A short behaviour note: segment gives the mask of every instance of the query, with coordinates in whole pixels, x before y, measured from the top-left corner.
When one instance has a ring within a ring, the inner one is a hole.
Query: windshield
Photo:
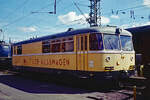
[[[124,51],[133,51],[132,37],[128,36],[120,36],[121,44],[123,52]]]
[[[119,37],[118,35],[104,34],[104,41],[105,49],[112,50],[120,50],[120,46]]]

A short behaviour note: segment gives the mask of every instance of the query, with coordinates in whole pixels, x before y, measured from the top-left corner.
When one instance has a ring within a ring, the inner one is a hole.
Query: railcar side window
[[[17,46],[17,52],[18,56],[20,54],[22,54],[22,46],[20,45],[21,46]]]
[[[83,46],[83,37],[81,37],[81,49],[82,51],[84,47]]]
[[[63,38],[62,45],[62,52],[72,52],[74,49],[74,42],[73,37],[68,38],[64,39]]]
[[[99,34],[93,33],[94,34],[90,34],[89,39],[90,43],[89,48],[90,46],[90,50],[102,50],[103,49],[103,45],[102,36],[99,32]]]
[[[59,40],[54,40],[56,41],[52,41],[51,45],[52,43],[52,52],[56,53],[54,52],[60,52],[61,51],[60,47],[61,45],[61,41]]]
[[[16,46],[14,46],[14,55],[18,53],[15,52],[17,51]]]
[[[80,38],[77,38],[77,50],[80,50]]]
[[[104,41],[105,49],[112,50],[120,50],[120,45],[119,36],[117,35],[108,34],[104,34]]]
[[[121,44],[123,52],[124,51],[133,51],[132,37],[128,36],[120,36]]]
[[[85,50],[87,50],[87,36],[85,36]]]
[[[50,51],[50,41],[48,39],[47,41],[43,41],[42,44],[42,52],[45,53],[49,53]]]

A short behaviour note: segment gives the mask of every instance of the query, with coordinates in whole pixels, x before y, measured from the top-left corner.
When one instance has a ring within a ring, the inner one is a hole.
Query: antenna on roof
[[[66,31],[70,32],[68,31],[73,31],[75,29],[72,28],[70,28]]]

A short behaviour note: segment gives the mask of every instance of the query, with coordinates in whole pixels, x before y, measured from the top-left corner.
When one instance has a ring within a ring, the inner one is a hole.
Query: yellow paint
[[[130,61],[130,57],[132,57],[135,55],[133,54],[126,54],[126,58],[125,59],[121,59],[121,55],[119,54],[99,54],[95,53],[87,54],[88,53],[82,54],[84,53],[78,54],[76,57],[76,53],[72,54],[57,54],[43,55],[25,56],[13,56],[13,65],[18,66],[30,66],[35,67],[50,68],[63,69],[72,70],[76,70],[77,67],[77,71],[78,70],[89,71],[105,71],[105,67],[114,67],[114,70],[112,71],[125,70],[134,70],[133,68],[134,62],[135,64],[134,60],[132,61]],[[105,59],[109,56],[110,57],[110,61],[108,62],[107,63]],[[83,64],[83,63],[85,60],[86,59],[88,63],[88,67],[87,64]],[[55,64],[51,64],[54,59]],[[120,62],[120,64],[115,64],[118,62]],[[88,56],[88,60],[87,58]],[[68,63],[69,61],[69,65]],[[77,59],[77,62],[76,61]],[[77,63],[77,66],[76,65]]]
[[[13,49],[13,54],[17,54],[17,46],[14,46]]]
[[[75,53],[77,49],[76,44],[76,36],[73,37],[74,41],[74,51]]]
[[[88,61],[90,64],[90,61],[93,61],[94,67],[90,67],[89,65],[89,71],[104,71],[104,68],[107,67],[114,67],[114,71],[123,70],[134,70],[132,69],[134,68],[130,69],[130,66],[134,66],[135,65],[135,61],[133,60],[134,61],[130,61],[130,57],[134,57],[135,60],[134,54],[125,54],[126,57],[123,59],[121,58],[121,54],[100,54],[94,53],[96,54],[88,54],[89,56]],[[110,61],[108,63],[105,59],[109,56],[110,57]]]
[[[13,48],[13,54],[15,54],[15,45]]]
[[[32,67],[51,68],[60,69],[71,70],[90,71],[94,71],[98,72],[106,71],[105,68],[106,67],[114,67],[114,70],[111,71],[128,70],[134,70],[133,66],[135,65],[135,58],[134,53],[132,54],[121,54],[103,53],[89,53],[89,34],[81,34],[83,35],[78,35],[74,36],[74,51],[72,54],[62,53],[53,54],[51,53],[47,55],[42,54],[42,42],[36,42],[22,45],[22,54],[24,54],[24,56],[13,56],[13,65],[16,66],[27,66]],[[87,36],[87,50],[83,49],[84,50],[81,50],[81,37],[83,37],[83,48],[85,47],[84,40],[85,42],[85,36]],[[107,62],[106,58],[109,57],[111,58]],[[131,57],[133,57],[133,60],[131,60]],[[80,47],[78,50],[77,47]],[[28,54],[30,55],[25,55]],[[34,55],[31,55],[32,54]]]
[[[52,55],[54,54],[50,55],[44,55],[28,56],[14,56],[13,59],[13,65],[18,66],[27,66],[34,67],[49,68],[63,69],[70,70],[76,70],[75,65],[76,67],[75,58],[76,60],[76,55],[74,54],[67,54],[69,55],[60,54]]]
[[[35,43],[31,43],[22,45],[22,54],[35,54],[43,52],[42,51],[42,42],[33,42]]]
[[[89,35],[87,34],[83,34],[81,35],[77,35],[76,38],[76,48],[77,46],[76,53],[76,58],[77,56],[76,61],[76,68],[77,70],[81,70],[88,71],[88,52],[87,54],[88,50],[89,49],[85,50],[85,37],[87,37],[87,43],[89,40],[88,39]],[[81,44],[83,47],[83,49],[81,49]],[[81,39],[83,39],[82,43],[81,40]],[[88,49],[88,46],[87,47]]]

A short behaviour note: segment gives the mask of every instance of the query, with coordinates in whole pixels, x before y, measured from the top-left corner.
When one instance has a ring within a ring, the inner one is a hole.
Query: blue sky
[[[0,0],[0,27],[3,31],[4,32],[0,32],[0,39],[2,39],[4,33],[4,39],[7,40],[9,39],[7,38],[11,38],[13,42],[28,39],[37,36],[43,36],[56,33],[65,31],[69,28],[71,27],[76,29],[79,28],[89,27],[89,26],[86,22],[84,17],[83,16],[73,3],[73,2],[77,3],[78,6],[82,11],[87,18],[90,10],[89,11],[88,5],[90,4],[89,0],[57,0],[57,12],[54,16],[54,14],[44,13],[30,13],[33,12],[46,12],[53,11],[54,0]],[[125,28],[128,27],[147,25],[149,25],[150,23],[150,0],[101,0],[102,21],[102,25],[111,25]]]

